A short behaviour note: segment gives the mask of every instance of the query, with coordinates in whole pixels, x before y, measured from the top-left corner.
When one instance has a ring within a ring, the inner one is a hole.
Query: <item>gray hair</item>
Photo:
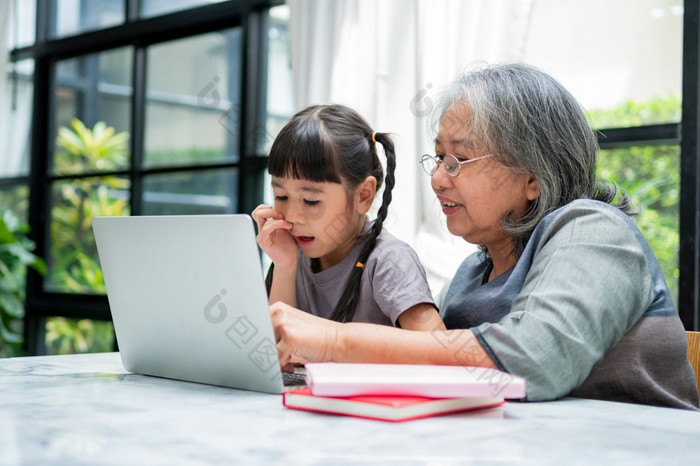
[[[461,74],[436,98],[432,116],[433,128],[437,129],[451,104],[462,104],[470,110],[470,121],[461,123],[469,127],[472,142],[485,153],[493,153],[495,161],[519,174],[529,174],[537,180],[540,194],[521,217],[513,220],[508,213],[503,221],[505,231],[513,236],[516,257],[521,254],[532,232],[544,216],[576,199],[591,198],[612,203],[618,191],[614,186],[597,183],[595,174],[598,149],[597,137],[584,110],[575,98],[556,80],[544,72],[526,64],[500,64],[485,67]],[[621,200],[614,205],[629,214],[629,202],[623,191]]]

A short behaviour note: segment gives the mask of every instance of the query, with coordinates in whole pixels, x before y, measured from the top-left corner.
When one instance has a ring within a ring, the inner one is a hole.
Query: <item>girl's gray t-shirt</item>
[[[377,242],[364,267],[361,282],[360,296],[353,320],[355,322],[367,322],[388,325],[396,325],[400,314],[415,305],[425,303],[435,306],[425,272],[416,253],[409,245],[383,230],[378,237]],[[311,259],[299,252],[299,264],[296,283],[297,307],[314,315],[328,318],[331,314],[343,293],[352,270],[356,265],[359,254],[359,246],[357,243],[344,260],[329,269],[316,273],[311,269]],[[364,232],[372,223],[366,222]]]

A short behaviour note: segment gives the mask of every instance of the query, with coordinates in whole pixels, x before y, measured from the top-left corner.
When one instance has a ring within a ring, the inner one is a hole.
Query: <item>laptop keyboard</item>
[[[295,371],[294,373],[282,372],[283,386],[306,386],[305,373],[303,372],[299,372]]]

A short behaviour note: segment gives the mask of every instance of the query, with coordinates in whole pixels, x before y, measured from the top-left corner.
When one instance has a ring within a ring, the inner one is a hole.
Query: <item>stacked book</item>
[[[525,380],[505,372],[489,368],[453,366],[391,364],[325,363],[309,363],[305,365],[307,387],[283,392],[283,404],[288,408],[345,415],[396,422],[455,412],[495,407],[504,403],[506,399],[523,399],[525,395]]]

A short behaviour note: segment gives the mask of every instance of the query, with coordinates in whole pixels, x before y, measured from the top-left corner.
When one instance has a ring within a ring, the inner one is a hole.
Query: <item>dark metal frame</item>
[[[699,184],[700,176],[698,160],[700,149],[698,138],[700,131],[700,91],[700,23],[699,19],[700,9],[700,0],[684,0],[683,46],[683,64],[681,145],[680,228],[679,269],[680,275],[678,304],[680,316],[686,330],[699,330],[698,292],[699,266],[698,238],[700,227],[698,215],[700,207],[700,193]]]
[[[87,32],[66,38],[50,39],[47,34],[55,6],[55,0],[37,0],[37,40],[34,45],[15,50],[11,54],[11,61],[31,58],[35,60],[31,161],[29,180],[29,221],[37,255],[45,257],[49,247],[50,183],[64,177],[50,175],[50,130],[54,127],[51,113],[55,77],[53,73],[57,61],[126,46],[133,47],[133,89],[130,139],[132,159],[131,169],[108,174],[129,176],[131,183],[131,213],[138,215],[141,211],[142,180],[145,175],[178,171],[194,171],[221,168],[237,168],[239,172],[238,209],[243,212],[249,211],[262,200],[263,188],[261,182],[266,160],[245,137],[239,138],[239,161],[173,167],[142,168],[146,79],[146,48],[153,44],[239,26],[243,29],[242,51],[241,114],[254,116],[239,120],[239,134],[246,135],[265,119],[265,91],[267,58],[266,9],[282,3],[278,0],[233,0],[151,18],[138,19],[138,0],[126,0],[126,22],[118,26]],[[46,318],[52,316],[112,320],[106,296],[48,292],[44,289],[42,276],[30,270],[27,277],[27,292],[24,335],[27,354],[41,354],[45,352],[43,336]],[[96,175],[84,172],[80,177]]]

